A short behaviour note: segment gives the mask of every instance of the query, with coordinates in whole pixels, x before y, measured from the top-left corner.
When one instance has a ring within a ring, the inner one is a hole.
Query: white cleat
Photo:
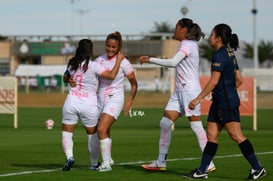
[[[112,169],[110,165],[108,164],[102,163],[97,169],[97,171],[102,172],[107,172],[112,171]]]

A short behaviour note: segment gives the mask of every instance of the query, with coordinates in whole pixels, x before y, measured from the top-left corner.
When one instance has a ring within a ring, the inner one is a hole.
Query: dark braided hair
[[[220,24],[216,25],[213,29],[216,35],[217,36],[221,37],[222,41],[223,44],[228,46],[232,48],[236,51],[239,47],[239,42],[237,34],[232,34],[232,30],[231,30],[230,26],[229,26],[226,24]]]
[[[68,67],[71,66],[71,70],[74,71],[72,70],[76,71],[79,67],[82,62],[85,61],[83,68],[85,73],[88,68],[89,61],[93,59],[93,44],[91,40],[87,39],[83,39],[79,41],[78,46],[76,50],[75,56],[70,59],[68,63]]]

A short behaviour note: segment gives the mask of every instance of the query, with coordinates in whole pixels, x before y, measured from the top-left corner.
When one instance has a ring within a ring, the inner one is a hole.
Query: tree
[[[206,60],[211,61],[211,59],[214,53],[215,53],[215,49],[211,47],[210,47],[209,43],[207,39],[206,39],[202,41],[199,46],[200,48],[200,56],[203,58],[208,59]]]
[[[154,28],[152,32],[153,33],[173,33],[174,31],[174,30],[173,26],[166,21],[164,22],[162,22],[158,23],[160,22],[155,22],[154,24]]]
[[[172,25],[166,21],[162,21],[164,22],[155,22],[154,25],[152,32],[151,30],[152,35],[154,32],[154,34],[161,33],[172,33],[174,32],[174,28],[173,25]],[[157,35],[149,37],[150,40],[160,40],[161,38],[161,36],[160,35]]]
[[[263,40],[258,44],[258,60],[261,64],[262,63],[267,60],[273,61],[273,42],[267,41],[267,42]],[[244,45],[243,52],[244,50],[243,56],[246,58],[253,59],[253,45],[248,43],[244,43]]]

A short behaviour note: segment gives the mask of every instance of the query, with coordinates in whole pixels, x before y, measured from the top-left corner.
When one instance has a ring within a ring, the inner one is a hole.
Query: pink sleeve
[[[188,43],[187,44],[187,40],[183,40],[181,43],[178,51],[182,52],[183,53],[187,56],[189,56],[190,52],[190,47]]]
[[[129,60],[125,59],[121,61],[123,62],[122,63],[121,66],[123,71],[126,76],[127,76],[133,72],[134,72],[134,70],[131,63],[130,64]]]

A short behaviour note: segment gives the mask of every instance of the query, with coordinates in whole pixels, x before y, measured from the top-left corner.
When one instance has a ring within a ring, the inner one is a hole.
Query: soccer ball
[[[52,129],[54,125],[54,121],[51,119],[49,119],[45,121],[45,126],[46,124],[47,129]]]

